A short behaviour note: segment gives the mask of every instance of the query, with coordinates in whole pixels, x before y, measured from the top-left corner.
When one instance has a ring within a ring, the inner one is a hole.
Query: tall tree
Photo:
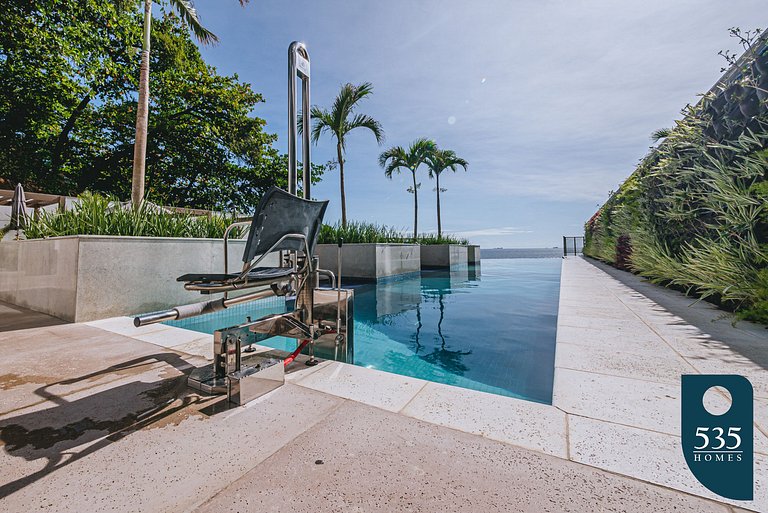
[[[406,149],[400,146],[396,146],[385,151],[379,156],[379,164],[384,169],[386,178],[391,179],[395,172],[399,173],[402,169],[406,169],[411,172],[413,184],[408,190],[414,195],[414,240],[418,235],[418,189],[420,186],[416,179],[416,173],[419,167],[437,148],[434,141],[426,138],[421,138],[416,140]]]
[[[141,0],[144,9],[143,26],[143,37],[141,59],[137,114],[136,119],[136,131],[134,149],[131,199],[134,206],[139,205],[143,199],[144,195],[149,99],[149,74],[152,14],[151,9],[153,0]],[[185,24],[199,41],[204,44],[210,44],[218,41],[218,37],[203,26],[191,0],[167,0],[174,7]],[[116,0],[118,7],[123,9],[135,0]],[[239,0],[240,5],[244,6],[250,0]]]
[[[354,85],[350,83],[343,85],[332,106],[330,111],[313,106],[311,110],[311,115],[314,121],[312,131],[312,140],[316,144],[323,132],[330,132],[336,140],[337,158],[339,171],[342,226],[346,226],[347,221],[344,170],[346,147],[346,136],[353,130],[359,128],[368,129],[375,136],[377,143],[381,144],[384,139],[384,132],[380,123],[370,116],[354,112],[360,101],[370,95],[373,90],[371,83],[366,82],[359,85]],[[298,124],[300,131],[302,126],[301,118]]]
[[[131,75],[139,60],[132,48],[142,34],[142,15],[132,10],[117,11],[111,0],[47,0],[33,3],[19,0],[0,10],[0,188],[12,189],[19,182],[26,190],[74,196],[88,189],[130,199],[137,101],[137,78]],[[284,186],[287,182],[287,158],[272,146],[277,137],[265,131],[265,121],[252,114],[264,99],[236,76],[224,76],[205,63],[187,28],[174,12],[165,11],[153,18],[151,63],[153,87],[147,145],[147,196],[156,203],[199,208],[250,211],[257,205],[263,192],[272,185]],[[318,180],[325,167],[313,165],[313,179]]]
[[[438,238],[442,238],[441,211],[441,206],[440,193],[446,190],[440,188],[440,176],[443,171],[448,170],[455,171],[460,167],[466,171],[468,165],[467,161],[457,156],[455,152],[451,150],[445,150],[437,149],[426,156],[426,161],[429,171],[429,178],[436,178],[436,186],[435,190],[437,195],[436,201],[437,215]]]
[[[125,90],[131,87],[132,56],[130,43],[138,34],[138,26],[131,17],[118,15],[112,3],[101,0],[51,0],[38,2],[18,1],[6,3],[0,11],[0,187],[11,188],[20,182],[32,190],[54,190],[69,186],[66,176],[67,161],[77,157],[79,149],[71,142],[85,112],[94,107],[94,100],[103,101],[122,97]]]

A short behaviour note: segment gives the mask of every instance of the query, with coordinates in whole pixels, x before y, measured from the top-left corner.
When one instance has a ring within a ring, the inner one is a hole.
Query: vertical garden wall
[[[585,254],[642,275],[658,283],[683,289],[690,294],[706,298],[749,319],[768,323],[768,49],[766,31],[732,66],[718,83],[695,106],[686,108],[683,118],[643,160],[623,184],[585,225]]]

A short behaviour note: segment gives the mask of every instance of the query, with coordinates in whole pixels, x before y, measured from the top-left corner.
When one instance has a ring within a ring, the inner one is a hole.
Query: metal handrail
[[[180,306],[166,310],[139,315],[134,318],[134,326],[139,327],[151,324],[172,320],[176,320],[180,318],[180,314],[179,309],[197,307],[201,314],[225,309],[231,306],[246,302],[267,298],[276,295],[275,291],[271,289],[267,289],[262,291],[227,299],[225,298],[189,305]]]
[[[231,231],[235,228],[239,226],[245,226],[247,227],[245,231],[246,233],[248,231],[252,222],[250,221],[241,221],[230,224],[225,231],[224,238],[224,274],[228,274],[228,241]],[[228,293],[224,291],[224,296],[225,300],[228,296]]]
[[[266,256],[275,251],[278,246],[287,239],[297,239],[302,241],[304,245],[304,251],[307,256],[306,261],[309,262],[310,258],[310,254],[307,240],[305,235],[298,233],[291,234],[287,234],[283,236],[256,260],[251,263],[244,263],[243,270],[237,279],[242,279],[246,277],[248,273],[260,263]],[[311,269],[311,263],[309,264],[305,263],[305,267],[310,264],[310,271]]]
[[[297,195],[297,105],[297,94],[296,79],[297,75],[302,81],[302,115],[303,189],[303,196],[306,200],[311,198],[310,193],[311,184],[310,125],[311,118],[310,107],[310,60],[306,45],[302,42],[295,41],[290,44],[288,52],[288,136],[289,174],[288,179],[289,193]]]

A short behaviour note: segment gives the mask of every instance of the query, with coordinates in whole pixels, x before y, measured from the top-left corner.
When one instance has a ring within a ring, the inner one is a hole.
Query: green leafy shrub
[[[705,133],[711,121],[699,107],[689,110],[660,146],[645,157],[633,174],[585,226],[585,254],[619,266],[617,255],[623,254],[619,238],[626,234],[633,249],[628,263],[631,269],[657,283],[678,287],[693,295],[708,299],[749,319],[764,322],[768,319],[768,189],[768,117],[765,108],[760,116],[752,119],[733,140],[714,140]]]
[[[332,225],[323,224],[317,241],[322,244],[335,244],[341,239],[346,243],[413,243],[426,245],[431,244],[468,244],[468,240],[444,235],[440,237],[429,234],[422,234],[416,240],[411,236],[406,235],[401,231],[383,225],[354,221],[349,221],[345,228],[339,223]]]
[[[226,227],[234,221],[233,216],[217,215],[196,217],[188,214],[174,213],[145,201],[137,210],[122,204],[115,198],[91,193],[83,193],[72,210],[51,212],[42,211],[32,219],[25,231],[26,237],[31,239],[73,235],[100,235],[123,236],[196,238],[223,238]]]

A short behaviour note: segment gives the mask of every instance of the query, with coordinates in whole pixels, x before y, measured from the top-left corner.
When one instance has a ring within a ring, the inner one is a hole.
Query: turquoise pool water
[[[557,258],[482,260],[481,266],[452,271],[427,271],[418,276],[382,283],[355,286],[355,331],[354,364],[362,366],[447,384],[551,404],[561,260]],[[275,298],[257,304],[243,305],[216,314],[167,323],[189,329],[210,333],[219,328],[240,323],[250,314],[253,318],[282,310],[285,306]],[[262,343],[278,349],[291,350],[297,346],[295,340],[276,337]]]

